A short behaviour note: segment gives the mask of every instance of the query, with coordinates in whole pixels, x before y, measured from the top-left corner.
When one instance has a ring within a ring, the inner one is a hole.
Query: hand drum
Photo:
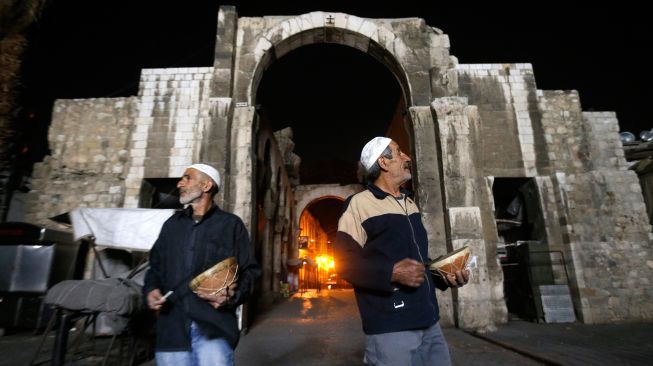
[[[452,252],[434,259],[428,266],[429,270],[434,273],[442,276],[449,275],[455,275],[455,272],[465,269],[469,260],[471,253],[468,247],[465,246]]]
[[[229,257],[203,272],[194,278],[189,284],[191,290],[196,293],[215,296],[221,291],[226,289],[237,280],[238,269],[238,265],[235,257]]]

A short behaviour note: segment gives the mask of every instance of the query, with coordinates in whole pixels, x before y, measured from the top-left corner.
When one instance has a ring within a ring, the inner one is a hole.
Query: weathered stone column
[[[444,206],[442,191],[442,181],[440,157],[438,150],[439,141],[436,136],[435,121],[430,107],[411,107],[409,110],[413,124],[414,147],[415,151],[414,161],[416,168],[417,176],[413,178],[413,183],[416,188],[416,199],[421,211],[423,222],[429,236],[429,257],[434,258],[448,252],[447,238],[445,229]],[[440,308],[441,324],[450,326],[454,324],[452,296],[448,293],[437,291]]]
[[[282,258],[281,257],[281,249],[282,245],[281,238],[281,233],[276,231],[276,228],[273,239],[273,243],[272,264],[273,265],[272,272],[272,289],[275,299],[279,293],[280,289],[279,283],[280,279]]]
[[[430,238],[429,256],[433,258],[447,252],[443,207],[444,203],[441,188],[442,180],[440,157],[438,150],[439,141],[436,136],[434,119],[430,107],[411,107],[409,110],[413,124],[415,156],[415,160],[417,175],[413,180],[417,188],[416,197],[419,203],[424,223]]]
[[[480,144],[479,128],[480,120],[475,106],[468,106],[466,98],[451,97],[435,99],[431,104],[438,118],[439,143],[441,147],[444,185],[444,198],[448,215],[445,219],[449,226],[449,236],[451,243],[448,247],[449,251],[468,245],[478,262],[470,283],[464,289],[452,291],[456,323],[463,328],[491,329],[496,323],[507,321],[507,311],[503,296],[503,278],[501,269],[496,262],[496,249],[497,235],[495,226],[491,191],[481,174],[478,149]]]
[[[229,195],[231,187],[228,177],[230,173],[230,122],[232,102],[232,98],[209,98],[209,107],[210,123],[205,124],[200,153],[200,161],[204,163],[212,164],[217,167],[221,175],[223,183],[219,193],[216,199],[217,203],[220,207],[224,207],[226,199]]]
[[[451,289],[454,299],[454,306],[457,316],[457,324],[460,328],[471,329],[492,329],[497,321],[497,309],[496,299],[503,299],[503,289],[502,282],[493,281],[490,275],[488,261],[496,261],[496,255],[488,255],[486,248],[486,243],[483,237],[483,227],[480,207],[452,207],[448,209],[453,250],[468,246],[472,254],[476,259],[477,267],[471,270],[471,280],[463,289]],[[502,309],[501,304],[497,308]]]
[[[217,25],[217,29],[213,69],[213,82],[211,88],[211,97],[227,97],[232,95],[233,80],[234,48],[236,48],[236,37],[238,18],[237,12],[235,6],[220,6],[218,14]]]
[[[253,204],[254,200],[253,177],[254,155],[252,142],[254,138],[254,120],[256,115],[254,107],[235,107],[233,115],[233,123],[231,133],[231,141],[230,172],[228,176],[230,188],[229,189],[229,197],[226,197],[225,204],[227,210],[237,215],[242,219],[250,233],[254,232],[252,227],[253,219]]]
[[[215,165],[218,169],[223,178],[223,185],[216,199],[219,206],[223,207],[230,193],[230,181],[227,177],[230,173],[230,122],[232,102],[234,51],[236,47],[237,12],[234,6],[221,6],[218,13],[214,64],[209,102],[210,123],[205,124],[203,134],[200,153],[200,161]]]
[[[264,228],[261,237],[257,239],[261,241],[261,262],[260,264],[262,272],[260,280],[261,284],[262,296],[261,301],[266,304],[272,303],[274,299],[272,292],[272,279],[273,263],[272,259],[273,253],[273,222],[268,218],[266,218]]]

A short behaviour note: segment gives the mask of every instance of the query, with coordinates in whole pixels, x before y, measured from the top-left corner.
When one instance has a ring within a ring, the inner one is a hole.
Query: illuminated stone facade
[[[576,91],[538,91],[531,64],[461,64],[449,52],[449,36],[418,18],[392,19],[367,19],[340,13],[315,12],[297,16],[239,18],[234,7],[222,7],[219,13],[215,61],[212,67],[142,70],[140,91],[137,97],[94,100],[63,100],[56,102],[50,136],[53,155],[36,166],[27,220],[46,224],[48,218],[79,206],[108,207],[137,207],[143,179],[178,177],[186,165],[200,160],[218,165],[225,183],[217,201],[226,209],[237,213],[249,226],[264,266],[264,291],[274,294],[281,264],[296,252],[297,219],[293,189],[292,164],[284,155],[270,131],[263,133],[254,105],[257,88],[267,68],[291,50],[310,44],[333,43],[349,46],[378,60],[397,77],[408,113],[404,116],[416,165],[414,187],[431,240],[431,258],[467,244],[477,257],[478,267],[470,284],[460,291],[438,292],[444,324],[485,330],[506,321],[508,313],[504,293],[504,275],[496,252],[505,242],[500,233],[497,186],[521,179],[533,194],[528,204],[534,229],[528,239],[544,244],[554,262],[554,253],[562,253],[563,263],[552,265],[556,284],[568,284],[576,315],[582,322],[595,323],[653,318],[653,262],[650,228],[637,176],[626,167],[614,112],[582,112]],[[259,181],[264,168],[272,172]]]

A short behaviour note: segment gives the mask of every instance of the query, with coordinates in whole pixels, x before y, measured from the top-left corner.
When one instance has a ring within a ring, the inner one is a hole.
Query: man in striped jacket
[[[401,151],[397,143],[386,137],[375,137],[363,147],[360,161],[366,171],[367,189],[348,198],[339,222],[335,246],[336,266],[341,276],[353,285],[366,337],[365,358],[369,365],[447,365],[451,363],[448,347],[439,325],[439,310],[434,288],[445,290],[449,287],[460,287],[467,283],[470,274],[467,270],[459,271],[454,276],[442,277],[431,275],[425,265],[428,261],[428,238],[418,209],[409,192],[400,187],[411,178],[411,158]]]

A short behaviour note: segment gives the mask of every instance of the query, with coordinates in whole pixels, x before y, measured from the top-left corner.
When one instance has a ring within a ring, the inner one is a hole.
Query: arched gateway
[[[401,131],[390,129],[388,135],[409,145],[415,164],[413,186],[431,241],[429,251],[431,258],[467,244],[478,259],[472,282],[461,291],[438,292],[443,323],[468,328],[490,328],[524,305],[514,278],[526,278],[534,319],[551,321],[549,297],[570,300],[568,313],[582,321],[592,323],[653,318],[650,228],[636,175],[626,167],[614,112],[582,112],[576,91],[538,91],[531,64],[460,64],[449,52],[449,36],[418,18],[392,19],[367,19],[341,13],[314,12],[297,16],[239,18],[234,7],[225,6],[219,10],[214,66],[208,67],[143,70],[138,97],[56,101],[50,133],[52,156],[36,166],[27,208],[29,222],[52,224],[47,219],[82,205],[96,207],[148,207],[159,190],[192,162],[203,161],[219,166],[225,182],[218,199],[223,207],[239,215],[249,227],[264,270],[262,293],[275,295],[283,263],[297,251],[298,189],[295,174],[298,161],[292,152],[289,134],[272,133],[260,122],[256,107],[256,91],[269,66],[293,50],[310,44],[331,43],[349,46],[376,59],[394,75],[402,91],[406,112]],[[544,253],[544,265],[502,262],[503,247],[534,259],[534,253]],[[525,270],[516,276],[504,265],[516,264]]]

